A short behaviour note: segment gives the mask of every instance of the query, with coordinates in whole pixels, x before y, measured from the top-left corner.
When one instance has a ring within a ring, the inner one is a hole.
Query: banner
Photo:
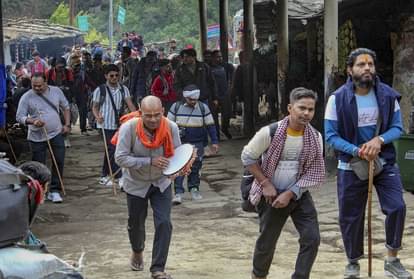
[[[124,7],[120,6],[118,8],[118,13],[117,20],[120,24],[124,25],[125,23],[126,11]]]
[[[220,25],[218,24],[210,24],[212,25],[208,25],[207,34],[207,38],[215,38],[220,36]]]
[[[83,32],[88,32],[89,30],[88,16],[78,16],[77,18],[78,26],[79,30]]]

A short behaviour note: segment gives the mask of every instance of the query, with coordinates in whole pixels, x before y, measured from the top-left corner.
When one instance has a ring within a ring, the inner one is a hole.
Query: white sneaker
[[[191,189],[191,195],[193,200],[200,200],[202,199],[202,195],[201,195],[199,190],[195,188]]]
[[[71,144],[69,138],[65,138],[64,141],[65,146],[66,148],[70,148],[71,146]]]
[[[63,198],[61,197],[60,193],[56,192],[49,192],[47,198],[49,200],[53,202],[54,203],[59,203],[63,202]]]
[[[174,205],[180,205],[182,203],[183,195],[184,194],[178,193],[176,194],[175,195],[172,201],[173,206]]]
[[[101,185],[108,186],[112,186],[113,184],[112,179],[111,181],[110,176],[105,176],[107,177],[101,177],[99,181],[100,186]]]

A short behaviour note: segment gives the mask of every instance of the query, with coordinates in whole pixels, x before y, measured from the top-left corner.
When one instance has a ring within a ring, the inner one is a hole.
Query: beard
[[[354,75],[353,74],[352,79],[356,87],[368,89],[372,88],[375,84],[375,80],[376,74],[369,73],[370,78],[366,77],[365,78],[365,74],[361,76],[359,75]]]

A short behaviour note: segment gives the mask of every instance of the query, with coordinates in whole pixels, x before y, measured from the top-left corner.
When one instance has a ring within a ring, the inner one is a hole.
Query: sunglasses
[[[118,74],[110,74],[109,77],[112,78],[117,77],[120,75]]]

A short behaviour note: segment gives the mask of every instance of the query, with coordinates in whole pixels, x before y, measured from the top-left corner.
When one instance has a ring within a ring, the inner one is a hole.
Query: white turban
[[[199,89],[196,89],[192,90],[187,90],[183,91],[183,96],[187,98],[196,99],[198,100],[200,95],[200,91]]]

